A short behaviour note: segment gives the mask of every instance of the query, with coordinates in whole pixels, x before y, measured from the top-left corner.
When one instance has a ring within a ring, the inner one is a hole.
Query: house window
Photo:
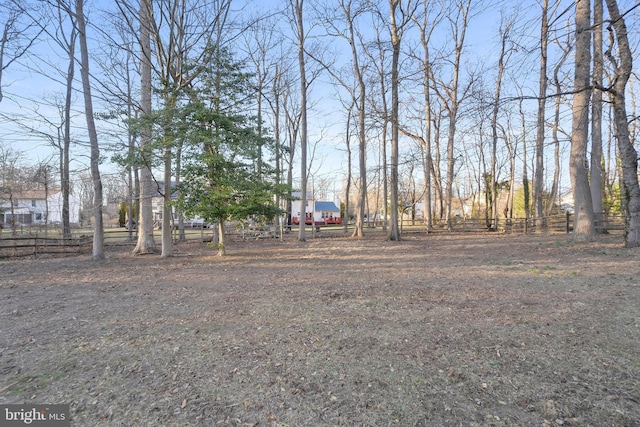
[[[35,216],[35,220],[38,221],[42,221],[42,213],[36,213]]]
[[[31,201],[31,205],[32,207],[36,207],[36,201],[35,199]]]

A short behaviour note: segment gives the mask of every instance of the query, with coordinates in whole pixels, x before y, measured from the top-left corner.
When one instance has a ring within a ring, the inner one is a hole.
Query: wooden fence
[[[450,225],[444,223],[436,224],[427,230],[426,224],[421,220],[411,220],[403,219],[400,225],[402,233],[482,233],[491,231],[526,234],[541,233],[571,233],[573,228],[573,214],[567,213],[538,219],[512,218],[501,218],[495,228],[492,221],[483,219],[471,219],[455,218]],[[0,230],[0,258],[27,256],[36,256],[47,253],[91,253],[92,237],[90,230],[74,230],[72,239],[61,239],[59,229],[46,229],[39,227],[26,227],[18,230]],[[230,226],[225,228],[225,235],[234,236],[240,239],[253,239],[279,236],[278,230],[274,227],[262,228],[240,227]],[[137,235],[135,231],[131,233],[122,228],[111,228],[104,231],[104,241],[106,246],[121,245],[134,245],[137,240]],[[614,233],[623,233],[625,220],[621,214],[604,216],[596,222],[596,230]],[[210,241],[214,230],[205,228],[186,228],[184,238],[188,241]],[[321,227],[319,235],[344,235],[344,226],[335,226]],[[366,223],[368,229],[380,229],[383,224],[379,221],[375,223]],[[156,230],[156,242],[161,240],[160,231]],[[174,231],[174,241],[178,239],[177,231]],[[290,235],[295,235],[295,230],[291,230]]]
[[[473,232],[478,233],[494,231],[505,233],[520,233],[524,234],[535,233],[571,233],[573,229],[574,214],[566,212],[562,214],[549,216],[541,218],[500,218],[496,227],[492,219],[466,218],[454,218],[449,225],[446,221],[434,221],[434,225],[428,229],[429,233],[464,233]],[[624,232],[624,215],[602,215],[595,223],[597,231]],[[421,219],[402,219],[401,224],[401,231],[406,232],[427,231],[426,223]],[[380,220],[375,223],[368,223],[369,228],[378,228],[384,225]]]
[[[36,256],[47,253],[71,253],[78,254],[91,250],[92,236],[80,235],[67,239],[45,237],[45,235],[31,235],[23,233],[9,236],[3,236],[0,240],[0,258],[27,256]]]
[[[62,239],[59,228],[50,227],[46,231],[43,226],[24,226],[13,230],[8,229],[0,230],[0,258],[28,256],[36,256],[48,253],[91,253],[92,247],[92,231],[88,229],[78,229],[72,230],[72,239]],[[131,233],[123,228],[106,228],[104,232],[104,242],[106,246],[134,246],[137,240],[137,233],[134,229]],[[185,232],[185,241],[210,241],[213,229],[199,227],[186,227]],[[157,242],[161,241],[161,230],[155,230],[155,238]],[[226,231],[230,234],[237,234],[241,232],[230,228]],[[178,231],[174,230],[173,237],[176,242],[179,238]]]

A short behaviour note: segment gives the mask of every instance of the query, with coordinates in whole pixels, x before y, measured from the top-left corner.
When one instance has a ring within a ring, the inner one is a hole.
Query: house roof
[[[340,210],[336,205],[334,202],[328,201],[316,201],[315,204],[315,210],[317,211],[330,212],[332,211],[339,212]]]
[[[47,193],[45,190],[28,190],[20,192],[13,193],[13,198],[16,200],[43,200],[47,198],[47,196],[51,197],[53,195],[61,191],[60,190],[54,189],[49,189]]]
[[[154,181],[152,185],[152,197],[155,198],[160,197],[164,197],[165,187],[165,183],[162,181]],[[171,185],[172,189],[172,193],[171,197],[174,201],[178,199],[178,194],[176,190],[177,186],[176,182],[171,181]]]

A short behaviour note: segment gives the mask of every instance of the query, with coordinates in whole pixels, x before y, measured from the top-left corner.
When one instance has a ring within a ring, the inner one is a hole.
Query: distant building
[[[340,224],[342,220],[340,213],[340,208],[332,201],[315,201],[312,195],[308,195],[305,205],[306,218],[305,223],[308,224]],[[302,204],[302,200],[300,200],[301,194],[300,192],[295,192],[291,195],[298,200],[292,200],[292,224],[299,224],[300,220]]]
[[[152,192],[152,208],[154,227],[157,228],[161,227],[164,210],[164,204],[165,184],[161,180],[153,183]],[[197,216],[193,218],[183,218],[183,220],[187,226],[200,227],[205,225],[205,221],[201,217]],[[179,196],[176,190],[177,186],[175,182],[171,182],[172,190],[171,198],[172,202],[176,202]],[[172,221],[177,222],[178,220],[178,213],[175,206],[171,206],[172,214]]]
[[[63,205],[62,194],[59,190],[52,191],[46,194],[44,190],[32,190],[14,194],[10,199],[4,198],[0,201],[0,223],[3,227],[10,228],[15,218],[15,224],[31,225],[32,224],[56,224],[62,222],[62,209]],[[69,215],[70,223],[75,224],[79,223],[80,201],[74,194],[69,195]]]

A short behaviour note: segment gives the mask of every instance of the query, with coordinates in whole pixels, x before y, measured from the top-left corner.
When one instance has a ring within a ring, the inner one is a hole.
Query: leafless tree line
[[[178,136],[168,131],[162,136],[176,141],[159,151],[153,148],[154,129],[143,120],[157,105],[170,106],[177,102],[176,91],[196,84],[201,69],[188,64],[208,64],[211,46],[226,47],[245,63],[255,82],[254,111],[277,146],[271,159],[259,148],[258,163],[271,162],[280,172],[277,179],[301,190],[304,200],[314,167],[316,145],[332,145],[346,168],[341,180],[347,216],[354,211],[354,237],[362,237],[369,205],[375,200],[374,214],[387,219],[388,239],[400,240],[399,216],[423,199],[425,228],[451,227],[459,207],[469,200],[492,230],[518,210],[541,226],[557,204],[562,186],[561,170],[567,157],[575,212],[574,236],[579,239],[594,239],[603,212],[618,204],[628,219],[626,241],[628,246],[640,245],[640,192],[637,177],[635,94],[629,83],[638,81],[632,70],[637,32],[637,4],[612,0],[542,0],[530,6],[480,0],[389,0],[383,3],[366,0],[289,0],[276,9],[254,8],[252,2],[117,0],[114,7],[88,10],[81,0],[49,0],[45,2],[4,1],[4,34],[0,48],[0,71],[18,67],[49,76],[64,93],[55,102],[34,98],[33,105],[55,105],[59,117],[55,120],[33,107],[26,118],[27,101],[21,100],[22,114],[14,117],[25,132],[51,143],[60,159],[60,183],[69,182],[70,151],[73,147],[90,146],[89,166],[94,182],[96,218],[101,205],[100,170],[101,153],[115,151],[124,159],[130,205],[139,204],[139,230],[135,254],[155,253],[151,204],[153,181],[180,181],[182,152]],[[164,193],[162,256],[171,256],[171,190]],[[53,43],[58,51],[57,60],[42,54],[42,43]],[[490,42],[477,40],[482,28],[491,28]],[[93,257],[102,258],[102,242],[96,237]],[[508,194],[505,209],[499,208],[499,194]],[[319,129],[328,115],[336,125]],[[81,116],[87,119],[82,131],[75,128]],[[95,220],[95,235],[102,235],[102,224]],[[305,241],[305,226],[301,224],[298,240]],[[8,86],[14,101],[22,98]],[[83,109],[76,107],[81,93]]]

